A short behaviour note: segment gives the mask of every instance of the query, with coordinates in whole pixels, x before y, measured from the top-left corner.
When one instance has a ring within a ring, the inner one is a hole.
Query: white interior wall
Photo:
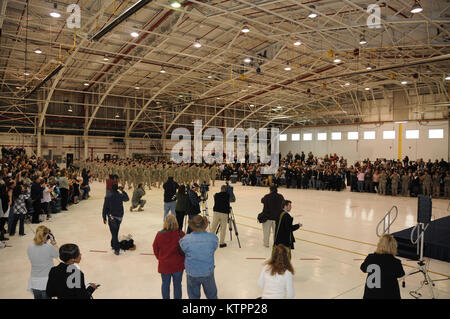
[[[287,136],[288,140],[284,142],[280,140],[280,151],[284,156],[290,150],[294,153],[303,151],[306,154],[311,151],[316,156],[322,157],[326,154],[335,153],[348,159],[349,163],[368,158],[371,160],[378,158],[397,159],[399,154],[399,124],[391,122],[390,123],[314,127],[291,129],[284,132]],[[406,154],[412,160],[423,158],[424,160],[433,159],[431,160],[440,159],[449,160],[449,121],[437,121],[421,122],[415,121],[401,124],[402,128],[401,156],[402,160]],[[444,129],[444,139],[428,139],[428,129]],[[405,130],[419,130],[419,139],[415,140],[405,139]],[[363,131],[376,131],[376,140],[363,140]],[[383,140],[383,131],[388,131],[395,130],[395,140]],[[359,139],[353,141],[347,139],[347,133],[352,131],[359,132]],[[342,139],[339,141],[331,141],[331,132],[342,132]],[[313,133],[313,141],[303,141],[303,133]],[[317,141],[317,133],[327,133],[327,141]],[[292,133],[300,133],[300,141],[292,141]]]

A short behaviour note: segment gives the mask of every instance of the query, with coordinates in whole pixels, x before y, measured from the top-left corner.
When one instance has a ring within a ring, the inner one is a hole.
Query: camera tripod
[[[238,235],[238,231],[236,225],[235,219],[232,207],[230,207],[230,212],[228,215],[228,220],[227,222],[229,227],[230,237],[230,241],[232,241],[232,233],[233,227],[238,242],[239,248],[241,248],[240,241]],[[217,235],[220,229],[220,224],[219,224],[215,233]]]
[[[432,298],[435,299],[434,291],[433,289],[436,281],[440,281],[449,280],[450,278],[437,280],[432,280],[429,274],[428,266],[423,257],[424,245],[424,238],[425,230],[428,228],[429,224],[419,223],[413,228],[411,235],[411,241],[413,244],[417,244],[417,252],[419,256],[418,267],[414,270],[408,274],[403,277],[402,286],[405,289],[405,278],[421,272],[425,279],[421,282],[421,286],[415,290],[410,291],[409,293],[413,298],[419,299],[423,295],[418,291],[426,285],[428,285]],[[418,238],[414,241],[412,238],[414,233],[417,228]]]

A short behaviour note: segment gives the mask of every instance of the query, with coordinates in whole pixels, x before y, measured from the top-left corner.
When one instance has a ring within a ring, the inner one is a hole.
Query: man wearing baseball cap
[[[205,216],[195,215],[189,222],[189,226],[192,230],[192,232],[183,237],[179,242],[180,247],[185,254],[185,266],[187,278],[187,291],[190,299],[200,299],[201,295],[200,287],[203,286],[203,290],[207,299],[217,299],[217,289],[214,276],[214,254],[218,246],[218,237],[213,233],[207,232],[208,220]]]

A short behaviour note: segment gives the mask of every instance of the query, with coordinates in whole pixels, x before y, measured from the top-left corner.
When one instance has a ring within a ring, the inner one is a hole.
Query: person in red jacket
[[[185,268],[184,264],[185,256],[181,255],[178,248],[179,244],[178,243],[181,238],[185,236],[185,233],[179,229],[178,223],[175,216],[171,214],[168,214],[164,221],[163,229],[157,233],[153,243],[153,250],[155,255],[158,260],[158,271],[161,275],[162,279],[162,285],[161,290],[163,299],[170,299],[170,286],[171,278],[173,278],[174,299],[182,299],[182,285],[181,285],[183,273]]]

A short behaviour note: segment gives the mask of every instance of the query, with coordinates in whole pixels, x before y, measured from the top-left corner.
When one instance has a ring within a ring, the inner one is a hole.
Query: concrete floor
[[[282,188],[278,191],[293,202],[291,214],[294,218],[294,223],[301,222],[303,227],[295,232],[296,244],[291,258],[296,272],[294,276],[295,298],[330,299],[362,299],[366,275],[358,269],[366,255],[374,251],[378,240],[375,230],[378,222],[394,204],[399,208],[399,217],[392,227],[392,232],[414,226],[417,214],[417,198],[382,196],[375,194],[288,189]],[[95,182],[91,186],[91,198],[70,207],[68,212],[62,212],[43,224],[49,227],[56,237],[58,244],[75,243],[80,247],[82,254],[81,268],[85,274],[86,282],[94,282],[102,285],[95,293],[94,298],[161,298],[161,278],[157,271],[157,260],[152,254],[152,244],[157,231],[162,228],[163,214],[163,193],[161,189],[147,190],[145,212],[129,212],[129,202],[125,206],[125,214],[120,231],[121,235],[132,234],[137,246],[137,250],[124,252],[118,257],[110,249],[110,234],[108,226],[103,224],[101,214],[105,188],[103,184]],[[219,298],[255,298],[261,295],[261,291],[257,286],[257,280],[265,260],[269,257],[271,249],[263,247],[261,225],[257,223],[256,216],[262,209],[261,198],[268,192],[268,188],[245,186],[233,184],[237,200],[233,207],[242,248],[239,248],[234,232],[232,242],[227,230],[227,248],[217,249],[215,274]],[[0,289],[0,298],[32,298],[32,294],[26,290],[31,267],[26,254],[27,245],[32,242],[34,225],[26,224],[24,237],[14,236],[6,243],[11,246],[0,250],[0,271],[2,278]],[[431,279],[442,279],[450,276],[450,263],[430,259]],[[449,215],[449,200],[433,199],[433,219]],[[412,299],[408,292],[418,287],[422,279],[420,273],[407,278],[407,287],[401,289],[402,298]],[[450,281],[436,282],[435,294],[438,299],[450,299]],[[213,196],[223,182],[218,181],[211,190],[208,205],[212,216]],[[402,259],[406,274],[413,270],[417,263]],[[431,298],[428,288],[424,287],[421,291],[423,298]],[[183,298],[187,298],[185,276],[183,282]]]

